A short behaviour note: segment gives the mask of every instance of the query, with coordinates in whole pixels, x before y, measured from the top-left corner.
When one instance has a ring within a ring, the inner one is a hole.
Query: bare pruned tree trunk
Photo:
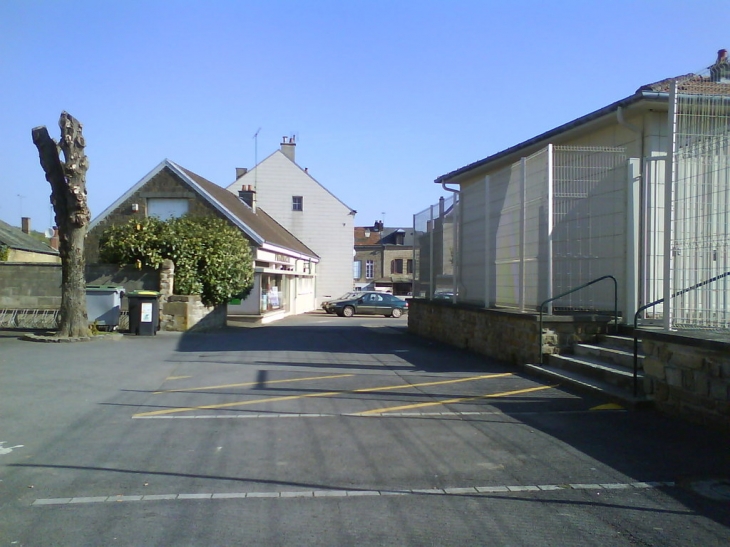
[[[87,205],[86,176],[88,161],[84,152],[85,142],[82,133],[82,125],[70,114],[63,112],[59,120],[61,135],[60,145],[50,137],[45,125],[32,129],[33,141],[39,152],[40,163],[52,188],[51,197],[60,238],[59,251],[62,263],[62,296],[59,327],[57,335],[61,337],[86,337],[90,335],[86,307],[86,296],[84,243],[90,217],[90,212]],[[65,162],[61,160],[59,154],[62,150]]]

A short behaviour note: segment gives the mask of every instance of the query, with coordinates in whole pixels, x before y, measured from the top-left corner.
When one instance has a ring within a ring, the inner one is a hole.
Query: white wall
[[[296,164],[290,161],[281,151],[277,151],[239,179],[227,189],[237,195],[243,184],[255,186],[257,205],[317,254],[321,258],[317,268],[317,276],[315,293],[317,302],[338,297],[352,289],[352,268],[354,241],[354,215],[350,214],[350,209]],[[303,211],[292,211],[292,196],[303,196]]]

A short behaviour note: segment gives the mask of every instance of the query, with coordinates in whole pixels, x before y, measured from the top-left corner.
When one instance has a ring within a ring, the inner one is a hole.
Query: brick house
[[[384,228],[382,221],[376,221],[372,227],[354,227],[355,253],[353,265],[353,278],[354,288],[362,290],[382,290],[397,295],[406,296],[412,292],[413,272],[413,228]]]
[[[315,309],[314,289],[318,256],[260,208],[250,194],[236,195],[171,161],[166,159],[128,190],[90,223],[85,249],[87,263],[99,262],[99,239],[108,226],[127,223],[130,219],[156,216],[165,219],[183,215],[214,216],[225,219],[241,231],[241,235],[250,243],[254,258],[254,287],[247,299],[229,307],[229,313],[260,316],[264,322]]]

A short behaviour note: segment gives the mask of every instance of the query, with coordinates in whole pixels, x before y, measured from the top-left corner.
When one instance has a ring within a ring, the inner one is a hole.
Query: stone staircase
[[[550,355],[546,356],[544,365],[526,365],[525,370],[529,373],[559,384],[599,396],[626,408],[634,409],[652,407],[652,395],[645,392],[642,362],[644,357],[639,346],[637,396],[634,396],[633,363],[633,335],[619,334],[616,335],[600,335],[595,343],[576,343],[571,354]]]

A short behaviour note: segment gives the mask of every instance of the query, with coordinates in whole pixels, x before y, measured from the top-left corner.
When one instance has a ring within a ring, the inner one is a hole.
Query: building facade
[[[246,195],[236,195],[169,160],[164,160],[90,223],[85,249],[87,263],[99,262],[99,239],[108,226],[128,223],[129,219],[156,216],[164,219],[185,214],[195,216],[214,216],[225,219],[241,231],[241,235],[249,242],[254,256],[254,286],[247,299],[229,304],[229,313],[241,315],[260,316],[264,323],[290,315],[308,312],[315,309],[315,280],[319,258],[315,253],[281,226],[262,209],[246,201]]]
[[[384,227],[382,221],[377,221],[370,227],[358,227],[354,228],[355,248],[355,255],[353,265],[353,285],[356,290],[378,290],[401,296],[408,296],[412,294],[414,263],[413,228],[400,228]]]
[[[319,258],[316,280],[315,294],[318,302],[336,298],[352,289],[353,228],[355,211],[343,203],[295,162],[295,151],[296,143],[294,138],[285,138],[280,148],[250,170],[240,168],[236,170],[236,181],[227,188],[231,193],[247,192],[251,194],[253,200],[281,225],[315,253]]]

